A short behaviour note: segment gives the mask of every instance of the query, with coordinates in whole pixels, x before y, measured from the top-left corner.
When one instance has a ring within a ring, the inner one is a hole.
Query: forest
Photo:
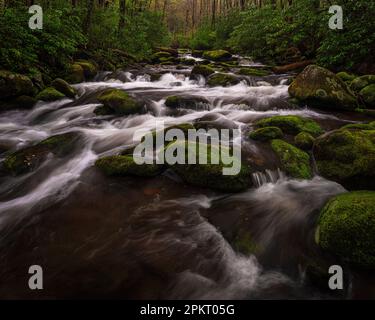
[[[375,299],[375,1],[359,0],[0,0],[0,299],[206,299],[210,300],[277,299]],[[343,10],[332,14],[332,6]]]

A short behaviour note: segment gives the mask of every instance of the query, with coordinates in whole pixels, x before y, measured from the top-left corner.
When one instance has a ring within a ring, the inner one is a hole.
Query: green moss
[[[56,90],[55,88],[51,87],[47,87],[36,96],[36,99],[39,100],[50,102],[51,101],[55,101],[64,98],[65,96],[64,94]]]
[[[192,97],[172,96],[171,96],[166,99],[165,105],[170,108],[177,108],[198,109],[205,109],[208,103],[208,102],[205,98],[190,96]]]
[[[262,69],[248,68],[242,68],[239,70],[239,74],[241,75],[250,76],[255,76],[262,77],[267,75],[270,73],[267,71]]]
[[[84,75],[86,79],[89,79],[94,78],[98,71],[96,66],[93,62],[85,60],[78,60],[74,63],[79,65],[82,67]]]
[[[84,82],[85,80],[84,71],[81,65],[80,65],[76,63],[72,65],[71,65],[68,72],[67,76],[65,77],[67,81],[74,84],[77,83]]]
[[[314,150],[314,156],[316,160],[317,167],[321,175],[326,178],[343,184],[348,189],[375,189],[375,130],[351,130],[344,129],[333,131],[320,137],[315,141]]]
[[[233,242],[233,246],[236,251],[241,253],[245,255],[249,255],[258,253],[260,249],[257,243],[255,242],[254,241],[252,236],[249,232],[245,231],[240,231],[238,235],[236,237]]]
[[[101,158],[96,161],[95,165],[107,175],[112,176],[128,176],[128,175],[144,177],[152,177],[157,175],[161,172],[162,168],[160,165],[154,164],[144,164],[140,165],[135,163],[132,155],[115,155]]]
[[[375,75],[365,75],[356,78],[351,82],[350,87],[357,92],[361,91],[362,89],[371,84],[375,84]]]
[[[309,133],[314,136],[320,135],[323,131],[319,125],[313,120],[293,115],[287,116],[275,116],[268,118],[263,119],[257,122],[255,125],[262,128],[272,126],[280,128],[283,132],[294,135],[304,131],[305,132]]]
[[[364,101],[367,106],[375,108],[375,84],[372,84],[367,86],[360,91],[360,94]]]
[[[251,174],[250,169],[246,166],[241,164],[240,159],[234,159],[239,162],[241,166],[239,174],[233,175],[223,175],[223,168],[232,168],[232,163],[228,164],[224,163],[222,156],[218,147],[194,142],[182,141],[178,141],[171,143],[165,148],[165,152],[171,152],[178,147],[185,147],[185,160],[187,160],[188,155],[196,159],[196,164],[176,164],[171,166],[171,169],[177,173],[186,183],[196,186],[205,187],[226,192],[237,192],[242,191],[251,186]],[[212,164],[211,152],[214,147],[220,156],[219,164]],[[199,155],[204,154],[207,150],[207,165],[199,161]]]
[[[265,127],[256,130],[250,133],[249,137],[254,140],[265,141],[281,138],[283,137],[283,133],[282,130],[277,127]]]
[[[120,115],[128,115],[137,113],[141,113],[143,111],[143,107],[141,103],[140,103],[126,93],[126,92],[116,89],[108,89],[98,95],[97,100],[101,103],[106,107],[105,111],[111,110],[113,114]]]
[[[216,74],[212,74],[209,78],[207,84],[212,87],[217,86],[229,86],[234,85],[239,83],[241,81],[236,77],[234,76],[229,74],[219,73],[214,73]]]
[[[342,72],[337,73],[336,76],[345,82],[349,82],[353,81],[356,77],[355,75],[347,73],[347,72],[342,71]]]
[[[304,179],[310,179],[312,176],[310,165],[310,159],[308,154],[297,148],[281,140],[276,139],[271,142],[271,146],[274,151],[278,156],[280,160],[282,170],[286,172],[290,176],[295,178]]]
[[[359,191],[339,195],[332,199],[322,210],[319,221],[316,238],[318,243],[322,248],[331,252],[339,256],[345,261],[362,267],[375,268],[375,192],[365,191]]]
[[[201,75],[205,77],[207,77],[214,73],[215,72],[211,67],[204,65],[196,65],[192,70],[190,76],[191,79],[197,79],[197,75]]]
[[[204,51],[202,56],[205,59],[216,61],[227,61],[231,59],[232,57],[232,56],[228,51],[224,50],[215,50],[213,51]]]
[[[295,137],[294,141],[296,146],[301,149],[304,150],[311,150],[314,144],[315,138],[310,134],[306,132],[301,132]]]
[[[30,78],[24,75],[19,74],[4,70],[0,70],[0,99],[5,99],[18,96],[25,95],[34,95],[34,87],[32,82]]]
[[[14,175],[17,175],[29,172],[36,169],[38,167],[47,159],[48,154],[52,153],[58,157],[62,157],[72,152],[80,135],[74,131],[66,134],[56,135],[44,140],[33,146],[28,147],[15,152],[7,156],[3,163],[5,171]]]
[[[345,110],[355,110],[358,105],[357,98],[345,83],[333,73],[328,70],[315,65],[309,65],[293,81],[289,88],[289,92],[291,96],[297,98],[302,103],[307,104],[310,106],[321,108]]]
[[[66,96],[73,99],[74,97],[75,99],[76,91],[72,86],[70,86],[65,80],[58,78],[51,83],[51,86],[55,88],[57,90],[62,93]]]
[[[375,130],[375,121],[374,123],[362,124],[364,123],[356,124],[349,124],[342,127],[340,129],[358,130]]]

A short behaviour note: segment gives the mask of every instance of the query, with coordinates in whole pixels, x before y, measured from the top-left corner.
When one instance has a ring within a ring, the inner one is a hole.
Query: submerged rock
[[[193,110],[200,109],[207,109],[209,103],[205,98],[192,96],[171,96],[166,99],[165,105],[170,108],[180,108],[195,109]]]
[[[161,165],[153,164],[144,164],[140,165],[134,162],[134,159],[132,155],[128,154],[129,155],[119,155],[104,157],[99,159],[95,162],[95,166],[102,170],[106,175],[113,176],[128,176],[128,175],[144,177],[150,177],[155,176],[161,173],[162,167]]]
[[[320,135],[323,131],[319,125],[313,120],[293,115],[286,116],[275,116],[268,118],[263,119],[257,122],[256,121],[256,126],[262,128],[271,126],[280,128],[284,133],[295,135],[301,132],[306,132],[314,136]]]
[[[315,65],[310,65],[303,70],[303,72],[298,75],[289,87],[289,92],[291,96],[297,98],[300,102],[309,104],[308,105],[320,108],[347,110],[352,110],[356,109],[358,105],[356,97],[346,84],[334,74],[328,70]]]
[[[220,73],[215,73],[210,76],[207,83],[210,87],[219,86],[230,86],[238,84],[241,81],[236,76],[228,74]]]
[[[3,169],[10,174],[17,175],[32,171],[39,167],[47,158],[50,153],[62,158],[72,152],[76,145],[76,143],[80,137],[80,134],[76,132],[70,132],[64,134],[52,136],[40,142],[33,146],[28,147],[15,152],[7,156],[3,163]]]
[[[281,138],[283,137],[283,133],[281,129],[277,127],[265,127],[256,130],[250,133],[249,137],[254,140],[265,141]]]
[[[62,93],[66,96],[70,98],[74,99],[76,94],[76,90],[71,86],[64,80],[59,78],[56,78],[51,84],[51,86],[55,88],[58,91]]]
[[[186,183],[196,186],[205,187],[226,192],[239,192],[248,188],[252,185],[250,168],[242,164],[240,159],[235,159],[235,161],[239,161],[240,167],[239,173],[235,175],[227,175],[223,174],[223,169],[232,167],[232,164],[225,164],[221,153],[218,164],[212,164],[211,152],[213,148],[218,148],[218,147],[195,142],[181,141],[177,141],[168,145],[165,149],[165,153],[172,153],[179,147],[185,147],[185,160],[190,153],[191,157],[196,159],[197,164],[177,164],[170,166],[172,170],[176,172]],[[207,150],[207,164],[201,164],[198,156]],[[215,150],[219,153],[219,149]]]
[[[321,212],[318,225],[316,232],[316,242],[324,249],[340,257],[346,262],[362,267],[371,268],[375,268],[375,192],[367,191],[360,191],[356,192],[346,193],[337,196],[327,203]]]
[[[65,95],[57,90],[53,87],[47,87],[36,96],[36,99],[48,102],[55,101],[61,99],[65,97]]]
[[[204,51],[202,57],[205,59],[216,61],[226,61],[231,60],[232,56],[228,51],[224,50],[215,50],[211,51]]]
[[[141,113],[143,112],[143,104],[139,102],[134,98],[127,93],[123,91],[116,89],[109,89],[104,91],[97,96],[98,101],[104,105],[104,109],[102,108],[94,110],[96,114],[106,114],[127,115]]]
[[[356,130],[340,129],[328,133],[318,138],[315,142],[313,151],[319,173],[326,178],[337,182],[341,184],[346,188],[350,190],[363,189],[375,189],[375,130]]]
[[[28,96],[34,94],[34,87],[32,82],[30,78],[24,75],[19,74],[8,71],[0,70],[0,99],[5,99],[18,96],[24,95]]]
[[[271,141],[271,146],[274,151],[278,156],[280,160],[282,170],[286,172],[290,176],[294,178],[303,179],[310,179],[312,176],[310,165],[310,158],[308,154],[301,150],[297,148],[282,140],[277,139]]]

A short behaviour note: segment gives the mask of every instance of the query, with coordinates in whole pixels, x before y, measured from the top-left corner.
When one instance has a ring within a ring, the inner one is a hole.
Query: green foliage
[[[216,37],[216,33],[212,26],[208,23],[205,22],[197,29],[195,33],[190,42],[190,44],[191,48],[199,50],[206,50],[213,49],[215,45]]]

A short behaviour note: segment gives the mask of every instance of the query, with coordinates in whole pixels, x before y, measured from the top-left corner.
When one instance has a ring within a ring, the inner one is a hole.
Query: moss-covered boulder
[[[221,86],[225,87],[226,86],[230,86],[238,84],[241,81],[235,76],[230,74],[220,73],[214,73],[216,74],[212,74],[208,79],[208,80],[207,84],[211,87],[217,86]]]
[[[158,63],[163,61],[160,59],[168,59],[175,58],[168,52],[160,51],[155,53],[151,56],[151,61],[154,63]]]
[[[159,52],[166,52],[175,57],[177,57],[179,53],[179,50],[173,48],[167,47],[156,47],[158,48],[154,48]]]
[[[202,50],[192,50],[192,53],[191,54],[193,57],[200,58],[203,56],[203,52],[205,51]]]
[[[356,76],[347,72],[343,71],[338,73],[337,72],[336,76],[345,82],[349,82],[353,81],[356,77]]]
[[[375,108],[375,84],[372,84],[367,86],[360,91],[360,94],[364,101],[367,106],[371,108]]]
[[[70,132],[68,133],[52,136],[34,145],[15,152],[7,156],[3,163],[3,169],[10,174],[17,175],[29,172],[34,170],[42,164],[47,158],[50,153],[51,153],[59,157],[64,157],[74,150],[76,144],[80,137],[80,134],[76,132]]]
[[[254,140],[262,141],[266,141],[276,139],[282,138],[283,137],[283,133],[281,129],[277,127],[265,127],[263,128],[257,129],[250,133],[249,137]]]
[[[309,155],[305,152],[297,148],[282,140],[276,139],[271,141],[271,146],[274,152],[276,153],[280,160],[281,165],[281,169],[285,172],[290,176],[294,178],[301,179],[310,179],[312,176],[310,165],[310,159]]]
[[[270,73],[267,71],[262,69],[248,68],[241,68],[238,73],[241,75],[250,76],[262,77],[267,75]]]
[[[157,175],[161,173],[162,167],[161,165],[153,164],[139,164],[135,163],[133,156],[129,154],[130,155],[117,155],[105,157],[99,159],[95,162],[95,166],[102,170],[106,175],[113,176],[126,176],[130,175],[133,176],[148,177],[152,177]]]
[[[67,76],[65,77],[68,82],[71,83],[75,84],[77,83],[84,82],[85,80],[84,70],[81,65],[80,65],[76,63],[74,64],[72,64],[69,68]]]
[[[360,267],[371,268],[375,268],[375,192],[367,191],[359,191],[355,192],[345,193],[337,196],[327,203],[321,212],[315,238],[317,243],[324,249],[340,257],[346,262]]]
[[[61,99],[65,97],[65,95],[57,90],[53,87],[47,87],[39,93],[36,97],[37,100],[40,100],[48,102],[55,101]]]
[[[85,78],[87,80],[94,78],[98,72],[98,69],[95,63],[91,61],[85,60],[78,60],[74,63],[79,65],[82,67]]]
[[[337,182],[343,185],[348,189],[352,190],[365,189],[375,189],[375,130],[354,130],[342,129],[330,132],[316,139],[313,151],[319,173],[326,178]]]
[[[224,50],[215,50],[211,51],[204,51],[202,57],[205,59],[216,61],[227,61],[231,60],[232,56],[228,51]]]
[[[185,155],[185,160],[186,164],[174,164],[169,167],[174,171],[187,183],[196,186],[205,187],[226,192],[239,192],[244,190],[251,186],[252,184],[250,168],[241,163],[241,159],[233,158],[240,167],[239,173],[232,175],[227,175],[223,173],[223,169],[232,167],[234,163],[228,163],[229,158],[224,160],[222,150],[217,146],[213,146],[200,143],[184,141],[179,140],[168,145],[165,149],[165,156],[169,154],[174,154],[177,148],[184,147]],[[203,154],[207,156],[207,164],[203,164],[198,157]],[[218,156],[219,163],[215,164],[212,157],[212,152],[216,152]],[[188,157],[194,158],[197,164],[188,164],[187,161]],[[230,152],[228,149],[223,153]]]
[[[197,109],[207,109],[209,104],[207,100],[205,98],[193,96],[171,96],[166,99],[165,105],[170,108],[178,108]]]
[[[14,98],[8,99],[5,101],[0,101],[0,110],[17,109],[30,109],[35,105],[37,101],[34,97],[22,95]]]
[[[315,139],[312,135],[306,132],[300,132],[296,137],[295,135],[294,141],[295,145],[299,148],[303,150],[311,150],[313,147]]]
[[[323,131],[319,125],[313,120],[293,115],[289,115],[287,116],[275,116],[268,118],[266,118],[256,122],[256,127],[262,128],[271,126],[280,128],[283,132],[288,134],[295,135],[301,132],[306,132],[314,136],[317,136],[323,133]]]
[[[349,124],[342,127],[339,129],[357,130],[375,130],[375,122],[370,122],[372,123],[363,123]]]
[[[56,78],[51,84],[51,86],[55,88],[57,90],[62,93],[66,96],[70,98],[74,99],[76,94],[76,90],[71,86],[64,80],[59,78]]]
[[[357,92],[360,92],[362,89],[371,84],[375,84],[375,75],[365,75],[356,78],[352,81],[350,85],[351,89],[352,89]]]
[[[142,113],[144,109],[142,103],[138,101],[127,93],[118,89],[109,89],[104,91],[97,96],[98,101],[103,104],[105,108],[104,110],[107,111],[107,114],[126,115]]]
[[[34,95],[34,87],[32,82],[30,78],[24,75],[19,74],[4,70],[0,70],[0,100],[23,95]]]
[[[315,65],[308,65],[295,79],[289,87],[289,92],[291,96],[297,98],[301,103],[305,103],[311,106],[321,108],[345,110],[355,110],[358,105],[356,96],[354,94],[344,82],[334,74],[328,70]]]
[[[208,77],[215,72],[214,69],[206,65],[196,65],[192,70],[190,75],[190,79],[198,79],[198,75],[200,75],[206,78]]]

